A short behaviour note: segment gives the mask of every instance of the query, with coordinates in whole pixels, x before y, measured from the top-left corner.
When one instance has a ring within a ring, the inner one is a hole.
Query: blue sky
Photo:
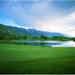
[[[2,23],[6,25],[10,25],[15,26],[26,28],[32,28],[44,31],[55,32],[59,32],[71,35],[71,36],[75,36],[75,1],[73,0],[74,1],[70,0],[10,0],[12,1],[8,0],[0,0],[0,23]]]

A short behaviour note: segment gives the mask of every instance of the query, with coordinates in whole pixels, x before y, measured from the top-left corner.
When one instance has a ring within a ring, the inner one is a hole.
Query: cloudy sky
[[[75,1],[73,0],[10,0],[12,1],[8,0],[0,0],[0,23],[7,25],[17,26],[18,27],[29,28],[33,28],[39,30],[53,32],[59,32],[67,34],[73,36],[75,36]]]

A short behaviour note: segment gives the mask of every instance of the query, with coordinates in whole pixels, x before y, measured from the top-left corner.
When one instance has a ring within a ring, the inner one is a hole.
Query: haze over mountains
[[[38,36],[36,37],[43,35],[48,37],[59,36],[66,36],[63,34],[55,32],[51,32],[39,31],[35,29],[28,29],[15,27],[3,25],[4,24],[0,24],[0,36],[10,36],[8,37],[14,36],[14,35],[19,37],[20,36]]]

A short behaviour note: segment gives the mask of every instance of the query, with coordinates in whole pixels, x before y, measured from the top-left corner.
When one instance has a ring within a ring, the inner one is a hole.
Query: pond
[[[49,40],[45,41],[35,40],[36,41],[32,40],[15,40],[17,41],[13,41],[13,43],[23,44],[36,46],[45,46],[58,47],[75,47],[75,42],[71,41],[62,41],[64,42],[58,41],[47,41]]]

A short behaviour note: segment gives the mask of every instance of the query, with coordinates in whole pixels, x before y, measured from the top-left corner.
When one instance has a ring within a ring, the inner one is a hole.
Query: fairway
[[[0,73],[24,73],[29,74],[34,73],[35,75],[35,73],[39,74],[39,73],[43,74],[50,73],[71,73],[69,74],[75,73],[75,48],[73,47],[65,47],[67,48],[59,47],[56,48],[54,47],[38,46],[33,46],[21,44],[0,44]]]

